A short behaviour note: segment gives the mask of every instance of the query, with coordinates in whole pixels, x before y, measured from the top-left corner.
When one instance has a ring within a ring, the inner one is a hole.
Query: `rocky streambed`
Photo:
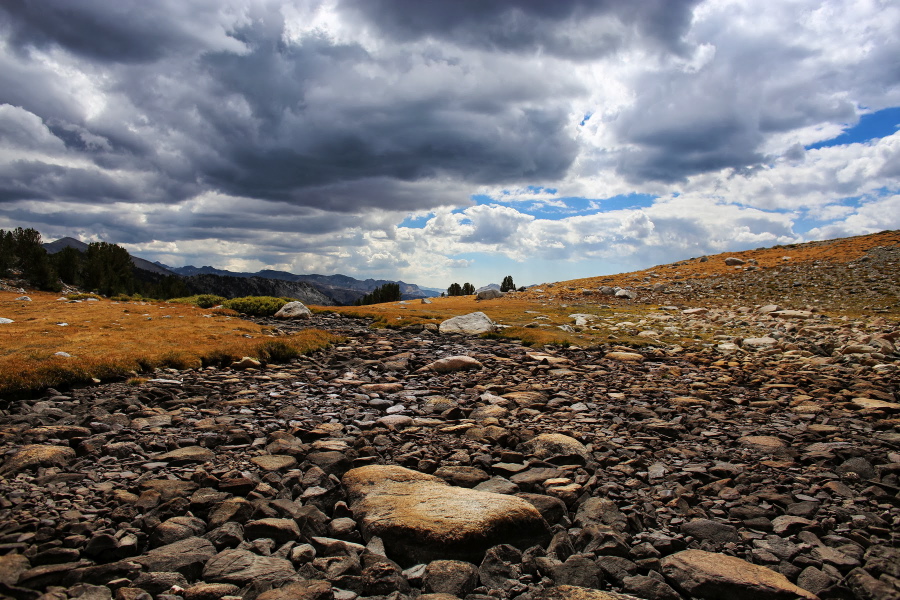
[[[725,344],[695,351],[668,347],[535,350],[510,342],[420,331],[369,330],[362,321],[321,314],[311,324],[346,335],[346,343],[287,364],[160,372],[143,384],[111,383],[7,403],[0,420],[0,596],[24,600],[94,600],[343,599],[360,597],[425,598],[642,598],[648,600],[802,598],[900,598],[900,409],[896,353],[890,329],[868,331],[869,350],[854,352],[843,328],[814,330],[814,336],[845,335],[825,352],[805,351],[797,329],[764,344]]]

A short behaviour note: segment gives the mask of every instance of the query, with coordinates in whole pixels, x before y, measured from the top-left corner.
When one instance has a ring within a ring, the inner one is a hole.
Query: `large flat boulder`
[[[22,471],[42,467],[48,467],[52,466],[63,467],[76,457],[75,451],[71,448],[66,446],[46,445],[37,444],[23,446],[5,462],[0,470],[0,475],[16,474]]]
[[[487,315],[482,312],[475,312],[459,316],[443,321],[439,326],[440,333],[458,333],[472,335],[477,335],[494,331],[496,325]]]
[[[799,598],[807,600],[818,600],[817,596],[793,584],[782,574],[760,565],[753,564],[739,558],[723,554],[696,550],[687,550],[665,557],[661,562],[664,575],[670,582],[691,596],[712,600],[793,600]]]
[[[550,537],[548,525],[533,505],[519,498],[452,486],[439,478],[397,466],[383,465],[371,465],[349,470],[342,479],[354,514],[366,541],[375,536],[381,538],[390,557],[402,564],[426,563],[438,559],[480,562],[488,548],[500,544],[509,544],[524,548],[547,541]]]

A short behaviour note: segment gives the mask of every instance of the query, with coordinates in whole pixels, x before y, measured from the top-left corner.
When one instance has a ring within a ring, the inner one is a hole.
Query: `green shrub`
[[[170,299],[168,302],[180,304],[188,304],[198,306],[199,308],[208,309],[222,304],[227,300],[224,297],[210,294],[202,294],[200,295],[196,295]]]
[[[99,299],[103,298],[97,294],[89,293],[73,293],[66,296],[67,300],[84,300],[90,298]]]
[[[295,301],[290,298],[279,298],[268,296],[261,296],[255,297],[251,296],[249,297],[238,298],[227,300],[222,303],[223,307],[229,309],[248,315],[262,317],[272,316],[282,307],[289,302]]]

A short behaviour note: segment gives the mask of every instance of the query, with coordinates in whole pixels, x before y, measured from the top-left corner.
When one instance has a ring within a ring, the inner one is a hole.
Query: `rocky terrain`
[[[324,313],[302,321],[264,321],[284,332],[313,325],[343,335],[342,344],[284,365],[262,365],[249,359],[225,368],[156,372],[150,380],[105,384],[3,403],[0,418],[0,595],[22,600],[149,600],[423,598],[513,599],[900,599],[900,333],[894,308],[880,295],[864,312],[825,310],[830,293],[814,295],[811,286],[840,287],[842,274],[760,270],[739,271],[749,279],[700,280],[689,299],[648,285],[639,294],[659,294],[661,306],[626,315],[631,300],[589,290],[591,303],[609,302],[622,311],[571,314],[571,328],[589,328],[608,318],[618,331],[655,340],[672,328],[695,343],[537,349],[508,341],[439,332],[433,325],[371,330],[365,321]],[[897,250],[888,248],[877,258],[855,263],[888,295],[897,278],[884,279]],[[548,303],[586,297],[580,286],[557,285],[539,292]],[[785,296],[753,277],[807,293],[808,303]]]

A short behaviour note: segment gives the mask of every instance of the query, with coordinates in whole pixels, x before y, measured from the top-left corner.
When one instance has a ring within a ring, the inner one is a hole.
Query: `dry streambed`
[[[535,351],[513,343],[420,331],[369,331],[362,322],[321,314],[312,324],[345,336],[348,343],[284,365],[258,369],[163,370],[144,385],[106,384],[11,404],[0,425],[4,455],[0,475],[0,595],[21,599],[214,600],[227,597],[268,600],[373,597],[607,599],[623,594],[648,600],[688,598],[900,598],[900,409],[894,332],[888,324],[722,311],[672,315],[680,328],[718,328],[734,323],[717,346],[691,351],[672,348]],[[754,336],[772,340],[748,343],[735,321],[752,320]]]

